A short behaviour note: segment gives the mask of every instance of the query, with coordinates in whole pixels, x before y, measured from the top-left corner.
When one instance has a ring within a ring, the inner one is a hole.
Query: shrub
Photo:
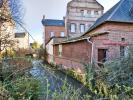
[[[15,99],[16,100],[21,100],[19,99],[24,100],[26,99],[27,100],[31,100],[32,97],[33,100],[37,100],[39,96],[40,92],[39,94],[40,89],[40,85],[38,80],[30,77],[21,77],[23,78],[19,78],[15,80],[9,81],[11,82],[7,82],[3,83],[6,85],[4,86],[9,92],[9,96],[6,98],[11,98],[11,97]]]
[[[122,57],[113,61],[108,61],[103,64],[103,67],[100,67],[96,64],[90,65],[92,64],[86,64],[86,72],[87,84],[90,89],[96,94],[97,94],[98,98],[107,98],[112,100],[117,99],[133,99],[133,66],[133,48],[131,48],[129,49],[129,53],[126,57]]]

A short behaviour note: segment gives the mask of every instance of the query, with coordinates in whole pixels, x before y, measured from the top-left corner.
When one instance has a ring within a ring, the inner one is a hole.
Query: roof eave
[[[124,23],[133,24],[133,22],[128,22],[124,21],[126,22],[122,21],[112,21],[108,20],[110,21],[106,21],[91,29],[85,32],[82,36],[83,36],[90,32],[94,30],[100,26],[104,24],[109,22],[120,23]]]
[[[88,39],[88,37],[84,37],[86,38],[82,38],[75,40],[67,41],[59,43],[52,44],[55,45],[64,44],[78,42],[76,41],[80,41]]]

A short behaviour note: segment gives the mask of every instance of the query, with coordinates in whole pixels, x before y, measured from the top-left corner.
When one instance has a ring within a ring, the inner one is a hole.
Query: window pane
[[[94,11],[94,14],[97,15],[99,14],[98,11]]]
[[[65,33],[63,32],[61,32],[61,37],[64,37],[65,35]]]
[[[50,36],[53,37],[54,37],[54,32],[50,32]]]
[[[91,14],[91,10],[88,10],[87,12],[90,16]]]
[[[84,10],[79,11],[81,12],[81,16],[84,16]]]
[[[71,24],[70,28],[71,32],[76,32],[76,24]]]
[[[82,24],[80,26],[80,31],[81,33],[85,32],[85,26],[86,25]]]
[[[124,57],[125,53],[125,47],[124,46],[120,46],[120,56],[123,57]]]

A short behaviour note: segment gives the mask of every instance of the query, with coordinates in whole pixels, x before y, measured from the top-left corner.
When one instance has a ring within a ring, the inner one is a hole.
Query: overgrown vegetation
[[[36,78],[30,77],[30,75],[28,73],[29,70],[27,69],[31,68],[32,64],[31,66],[31,61],[29,59],[25,58],[7,58],[9,59],[4,59],[1,63],[1,71],[0,76],[1,74],[1,78],[0,83],[1,81],[0,89],[0,93],[1,97],[0,95],[1,100],[11,99],[12,100],[26,100],[24,99],[29,100],[33,99],[36,100],[39,96],[40,87],[39,82],[40,84],[39,80],[35,79]]]
[[[120,58],[121,59],[116,59],[113,61],[109,61],[103,64],[103,67],[100,67],[95,64],[91,65],[87,64],[86,67],[86,72],[87,70],[86,77],[87,77],[86,79],[88,88],[90,88],[96,95],[97,93],[97,98],[101,98],[115,100],[126,100],[133,99],[133,66],[133,48],[131,48],[130,47],[128,56]]]

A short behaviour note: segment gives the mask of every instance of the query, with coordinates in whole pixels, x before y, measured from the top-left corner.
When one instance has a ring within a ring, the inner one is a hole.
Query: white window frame
[[[55,36],[55,32],[50,32],[50,37],[54,37]]]
[[[80,10],[81,16],[84,16],[85,12],[84,14],[84,10]]]
[[[97,10],[95,10],[94,13],[95,15],[99,15],[99,11]]]
[[[75,33],[76,31],[76,24],[75,23],[71,23],[70,26],[70,32],[71,32]]]
[[[91,10],[88,10],[87,13],[89,15],[91,15]]]
[[[60,32],[60,36],[63,37],[65,37],[65,32]]]
[[[83,33],[85,32],[85,24],[80,24],[80,32]]]

